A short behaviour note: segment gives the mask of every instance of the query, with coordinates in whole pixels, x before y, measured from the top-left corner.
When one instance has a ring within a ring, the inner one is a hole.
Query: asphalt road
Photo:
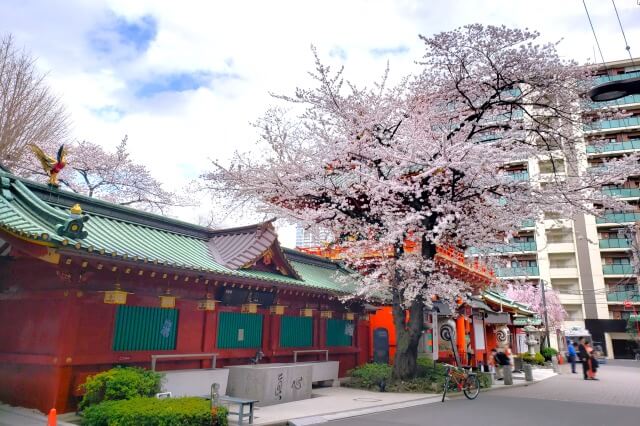
[[[630,426],[640,424],[640,362],[616,362],[603,366],[599,373],[600,381],[584,381],[580,374],[564,374],[527,387],[520,387],[481,393],[475,401],[457,398],[441,403],[437,403],[339,420],[327,423],[328,426],[437,425],[538,426],[542,425],[583,426]]]

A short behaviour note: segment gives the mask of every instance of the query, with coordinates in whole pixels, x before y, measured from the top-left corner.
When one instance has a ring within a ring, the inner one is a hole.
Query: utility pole
[[[548,318],[546,301],[545,294],[545,281],[541,279],[540,282],[541,289],[544,314],[544,319],[546,334],[546,347],[550,347],[550,339],[548,323]]]

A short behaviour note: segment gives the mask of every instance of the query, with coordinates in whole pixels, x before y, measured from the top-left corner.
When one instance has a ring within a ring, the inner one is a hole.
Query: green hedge
[[[541,355],[545,358],[546,361],[551,361],[552,357],[556,355],[557,355],[558,351],[556,349],[549,347],[545,347],[540,351]]]
[[[379,390],[379,384],[384,379],[386,386],[386,390],[390,392],[412,392],[425,393],[442,392],[446,376],[446,367],[439,363],[434,366],[433,361],[423,358],[417,360],[417,376],[411,380],[395,381],[391,379],[392,367],[386,364],[365,364],[354,369],[349,372],[351,379],[345,386],[363,389],[374,390]],[[481,388],[487,388],[491,386],[491,378],[489,374],[485,373],[477,373]]]
[[[161,391],[163,374],[136,367],[117,367],[109,370],[89,377],[85,383],[80,386],[80,391],[85,392],[79,406],[81,410],[104,401],[110,401],[131,399],[137,397],[150,397]]]
[[[539,352],[534,355],[533,356],[528,353],[523,353],[522,358],[523,362],[527,363],[532,364],[544,365],[545,361],[545,357]]]
[[[214,416],[210,408],[210,402],[202,398],[192,397],[184,398],[168,398],[164,399],[150,398],[136,398],[128,400],[114,401],[108,401],[87,408],[83,413],[82,425],[93,426],[171,426],[175,425],[186,426],[228,426],[227,409],[223,407],[216,407]]]
[[[391,379],[391,374],[392,368],[390,365],[378,363],[367,363],[369,364],[364,364],[355,368],[348,373],[351,378],[351,383],[349,384],[353,387],[365,389],[378,389],[380,382],[383,380],[388,383]]]

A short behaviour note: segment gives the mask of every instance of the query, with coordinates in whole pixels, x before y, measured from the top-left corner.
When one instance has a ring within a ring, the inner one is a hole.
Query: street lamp
[[[640,77],[630,79],[607,82],[592,88],[588,93],[588,95],[593,102],[604,102],[618,99],[627,96],[635,94],[640,94]]]
[[[542,294],[542,298],[544,314],[545,333],[546,341],[546,347],[550,347],[550,337],[548,323],[547,304],[546,306],[545,289],[546,283],[545,281],[541,279],[540,281],[540,285]]]

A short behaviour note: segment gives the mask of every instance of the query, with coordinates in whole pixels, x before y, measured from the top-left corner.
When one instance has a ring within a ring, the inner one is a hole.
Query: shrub
[[[350,371],[351,381],[350,386],[358,388],[371,389],[378,389],[380,384],[383,380],[387,383],[390,382],[391,378],[392,367],[386,364],[374,363],[369,363],[357,367]]]
[[[549,347],[545,347],[540,352],[545,359],[546,361],[550,361],[552,357],[553,356],[557,355],[558,351],[556,349]]]
[[[162,374],[156,372],[135,367],[117,367],[107,371],[91,376],[87,380],[79,389],[85,393],[79,405],[80,410],[86,408],[92,405],[98,404],[104,401],[110,401],[131,399],[137,397],[148,397],[153,396],[161,390],[162,380]]]
[[[82,425],[95,426],[169,426],[173,425],[190,426],[227,426],[227,408],[219,406],[215,408],[215,414],[212,414],[209,401],[195,397],[188,397],[184,398],[169,398],[165,399],[149,398],[136,398],[128,400],[108,401],[89,407],[83,413]]]
[[[523,354],[522,356],[523,362],[530,363],[528,364],[533,364],[544,365],[545,361],[545,359],[543,355],[539,352],[534,355],[533,356],[528,353]]]
[[[477,374],[481,388],[490,388],[492,384],[491,380],[491,376],[489,373],[479,372]]]

